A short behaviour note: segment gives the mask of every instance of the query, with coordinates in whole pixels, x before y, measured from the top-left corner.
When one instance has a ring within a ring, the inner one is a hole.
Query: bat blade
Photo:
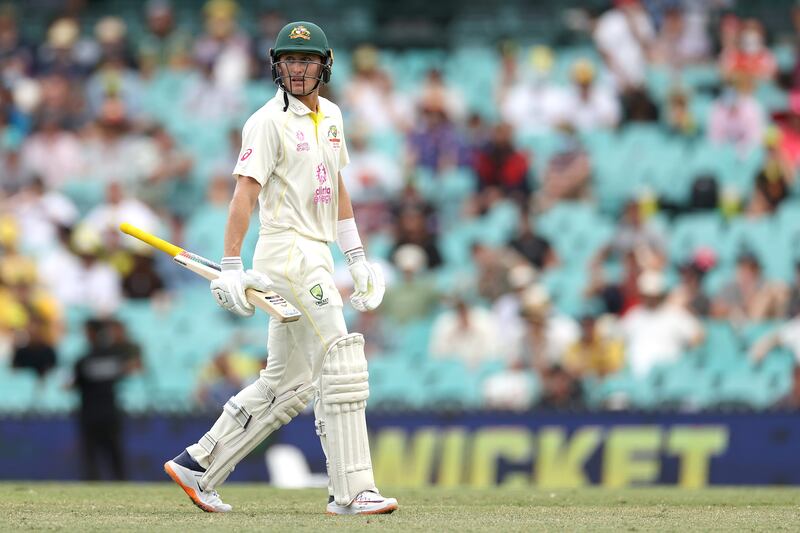
[[[119,229],[123,232],[148,244],[172,256],[175,262],[208,280],[213,280],[220,276],[221,269],[220,265],[201,256],[189,252],[142,229],[127,223],[121,223]],[[248,302],[261,309],[282,322],[292,322],[298,320],[301,316],[300,312],[281,296],[272,291],[264,292],[248,289],[246,295]]]
[[[247,300],[256,307],[268,313],[283,323],[296,321],[302,316],[299,311],[281,296],[273,291],[262,292],[249,288],[246,292]],[[221,270],[221,266],[214,262],[192,253],[184,251],[173,257],[174,261],[208,280],[213,280],[219,277]]]

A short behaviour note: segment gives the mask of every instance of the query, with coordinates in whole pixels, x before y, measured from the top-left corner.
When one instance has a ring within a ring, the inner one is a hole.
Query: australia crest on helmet
[[[311,40],[311,33],[306,27],[302,25],[298,25],[293,28],[289,34],[289,39],[296,39]]]

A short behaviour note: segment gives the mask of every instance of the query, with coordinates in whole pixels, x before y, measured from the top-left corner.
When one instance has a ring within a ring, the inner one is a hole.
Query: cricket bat
[[[149,233],[137,227],[127,223],[122,223],[119,229],[123,232],[144,242],[155,248],[172,256],[174,261],[184,267],[209,280],[213,280],[220,276],[221,270],[220,265],[201,256],[194,254]],[[272,291],[263,292],[252,289],[247,289],[246,294],[248,301],[256,307],[266,312],[281,322],[292,322],[297,320],[301,317],[301,313],[280,295]]]

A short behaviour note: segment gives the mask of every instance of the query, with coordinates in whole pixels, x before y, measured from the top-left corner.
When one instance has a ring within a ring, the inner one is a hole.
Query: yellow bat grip
[[[139,228],[128,223],[122,223],[119,228],[122,232],[132,236],[146,243],[155,248],[168,254],[173,257],[183,252],[183,249],[177,246],[151,234]]]

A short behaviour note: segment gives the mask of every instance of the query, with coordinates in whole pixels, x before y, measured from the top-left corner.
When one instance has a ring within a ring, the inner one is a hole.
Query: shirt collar
[[[288,109],[300,116],[301,116],[313,113],[307,106],[298,99],[286,91],[289,104]],[[324,118],[330,116],[327,112],[325,102],[322,98],[319,98],[319,109]],[[275,96],[283,100],[283,89],[278,89]]]

